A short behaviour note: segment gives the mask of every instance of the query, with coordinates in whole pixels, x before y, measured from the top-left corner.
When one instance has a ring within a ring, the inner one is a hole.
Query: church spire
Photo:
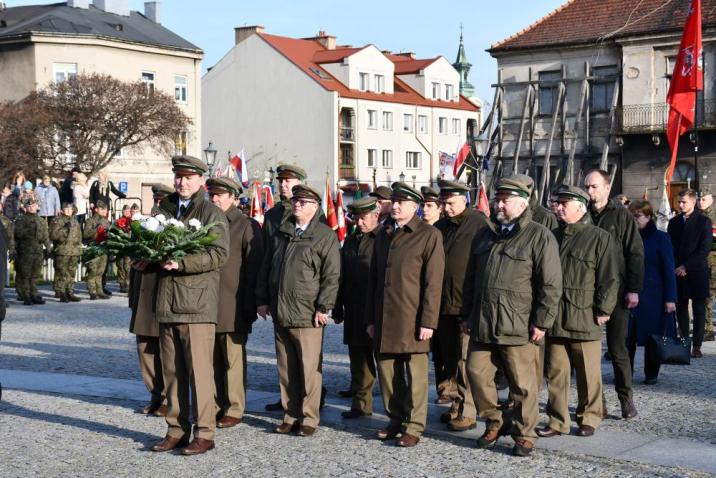
[[[474,88],[468,79],[469,72],[472,65],[467,61],[467,57],[465,51],[463,37],[463,27],[461,23],[460,28],[460,41],[456,60],[453,66],[458,72],[460,75],[460,94],[466,97],[474,97]]]

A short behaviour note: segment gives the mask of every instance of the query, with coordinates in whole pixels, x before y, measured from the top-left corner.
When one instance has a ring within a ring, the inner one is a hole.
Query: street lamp
[[[209,177],[213,177],[213,170],[215,163],[216,159],[217,151],[214,147],[212,142],[209,140],[208,146],[203,150],[205,158],[205,160],[209,170]]]
[[[477,164],[474,165],[475,169],[469,173],[468,180],[468,185],[470,177],[474,178],[475,182],[474,186],[475,194],[474,202],[476,206],[480,193],[480,189],[482,186],[482,180],[483,168],[482,161],[489,151],[490,144],[490,140],[488,136],[489,133],[486,131],[473,140],[473,149],[475,156],[475,160]]]
[[[415,185],[416,179],[416,175],[412,175],[412,185],[414,189],[417,186]]]
[[[402,172],[400,173],[399,178],[400,182],[404,182],[405,180],[405,176],[404,172],[400,171]]]
[[[275,177],[275,172],[273,168],[271,167],[270,166],[268,173],[269,171],[270,179],[271,184],[273,184]]]
[[[373,183],[373,190],[375,190],[377,186],[376,179],[377,172],[377,168],[375,167],[373,167],[373,177],[372,175]]]

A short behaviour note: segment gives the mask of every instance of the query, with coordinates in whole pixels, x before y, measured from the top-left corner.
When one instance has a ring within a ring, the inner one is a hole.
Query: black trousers
[[[704,337],[705,332],[706,310],[706,299],[691,299],[693,315],[693,331],[692,344],[696,347],[701,347]],[[690,325],[690,318],[688,308],[688,298],[678,302],[677,307],[677,315],[680,332],[683,337],[689,337]]]
[[[624,298],[625,294],[621,290],[616,306],[606,326],[607,347],[610,355],[613,368],[615,389],[620,400],[632,398],[632,367],[627,346],[627,340],[629,320],[629,310],[625,307]]]
[[[644,368],[645,378],[648,379],[652,378],[657,379],[660,368],[660,363],[652,361],[646,351],[646,347],[644,347]],[[627,342],[627,348],[629,353],[632,375],[633,373],[635,356],[637,348],[637,338],[635,333],[629,335]]]

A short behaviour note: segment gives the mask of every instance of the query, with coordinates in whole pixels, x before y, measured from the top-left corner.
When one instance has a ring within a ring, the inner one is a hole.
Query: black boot
[[[103,291],[105,295],[111,296],[112,294],[112,293],[108,288],[104,287],[103,286]]]
[[[40,296],[38,295],[34,295],[36,296],[32,296],[31,299],[34,304],[44,304],[46,303],[44,299]]]
[[[80,298],[73,294],[75,293],[71,292],[67,292],[66,295],[70,302],[80,302],[81,300]]]
[[[60,302],[64,303],[68,303],[69,301],[69,299],[66,293],[62,292],[60,292],[58,293],[60,301]]]
[[[23,304],[27,306],[29,306],[34,305],[33,301],[29,298],[25,298],[23,301]]]

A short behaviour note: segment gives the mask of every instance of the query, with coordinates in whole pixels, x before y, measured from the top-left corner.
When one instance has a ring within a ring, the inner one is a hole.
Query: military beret
[[[392,184],[392,189],[391,200],[408,200],[413,201],[417,203],[421,203],[424,199],[422,194],[414,188],[403,182],[396,182]]]
[[[230,178],[211,178],[206,181],[207,188],[209,193],[218,192],[227,192],[231,194],[236,196],[240,195],[243,191],[242,187],[234,180]]]
[[[64,209],[69,208],[73,208],[74,206],[74,204],[70,202],[64,202],[61,204],[61,208]]]
[[[386,186],[379,186],[373,191],[368,195],[376,198],[379,200],[390,200],[392,193],[392,189]]]
[[[204,175],[208,169],[205,163],[199,159],[188,155],[182,155],[172,157],[172,171],[176,174],[182,174],[186,175],[193,174]]]
[[[306,179],[307,177],[306,171],[302,168],[295,165],[282,164],[278,165],[276,170],[278,179],[297,179],[302,181]]]
[[[438,202],[439,198],[439,192],[433,188],[426,186],[420,187],[420,191],[423,197],[423,202]]]
[[[526,199],[530,197],[534,184],[532,178],[526,175],[518,174],[502,178],[499,179],[496,185],[496,189],[497,193],[505,193],[514,196],[522,197]]]
[[[376,198],[368,196],[363,198],[357,199],[347,206],[348,210],[353,214],[359,214],[369,212],[375,210],[377,203]]]
[[[151,189],[154,196],[165,196],[174,193],[175,191],[173,187],[162,184],[158,183],[153,185]]]
[[[438,181],[438,185],[440,189],[440,196],[443,197],[455,196],[456,195],[464,196],[470,189],[467,185],[460,183],[456,181],[442,180],[442,179]]]
[[[559,199],[577,200],[585,205],[589,203],[590,197],[586,192],[579,188],[575,186],[565,185],[561,185],[553,194]]]
[[[320,203],[321,201],[321,197],[319,193],[312,188],[306,185],[300,184],[292,187],[292,199],[310,199]]]
[[[139,205],[137,203],[133,203],[131,207],[131,209],[140,209]]]
[[[703,188],[700,190],[699,190],[697,194],[699,198],[702,198],[707,196],[712,195],[712,194],[709,189]]]
[[[107,209],[108,207],[106,203],[102,200],[101,199],[96,201],[95,207],[98,209]]]

